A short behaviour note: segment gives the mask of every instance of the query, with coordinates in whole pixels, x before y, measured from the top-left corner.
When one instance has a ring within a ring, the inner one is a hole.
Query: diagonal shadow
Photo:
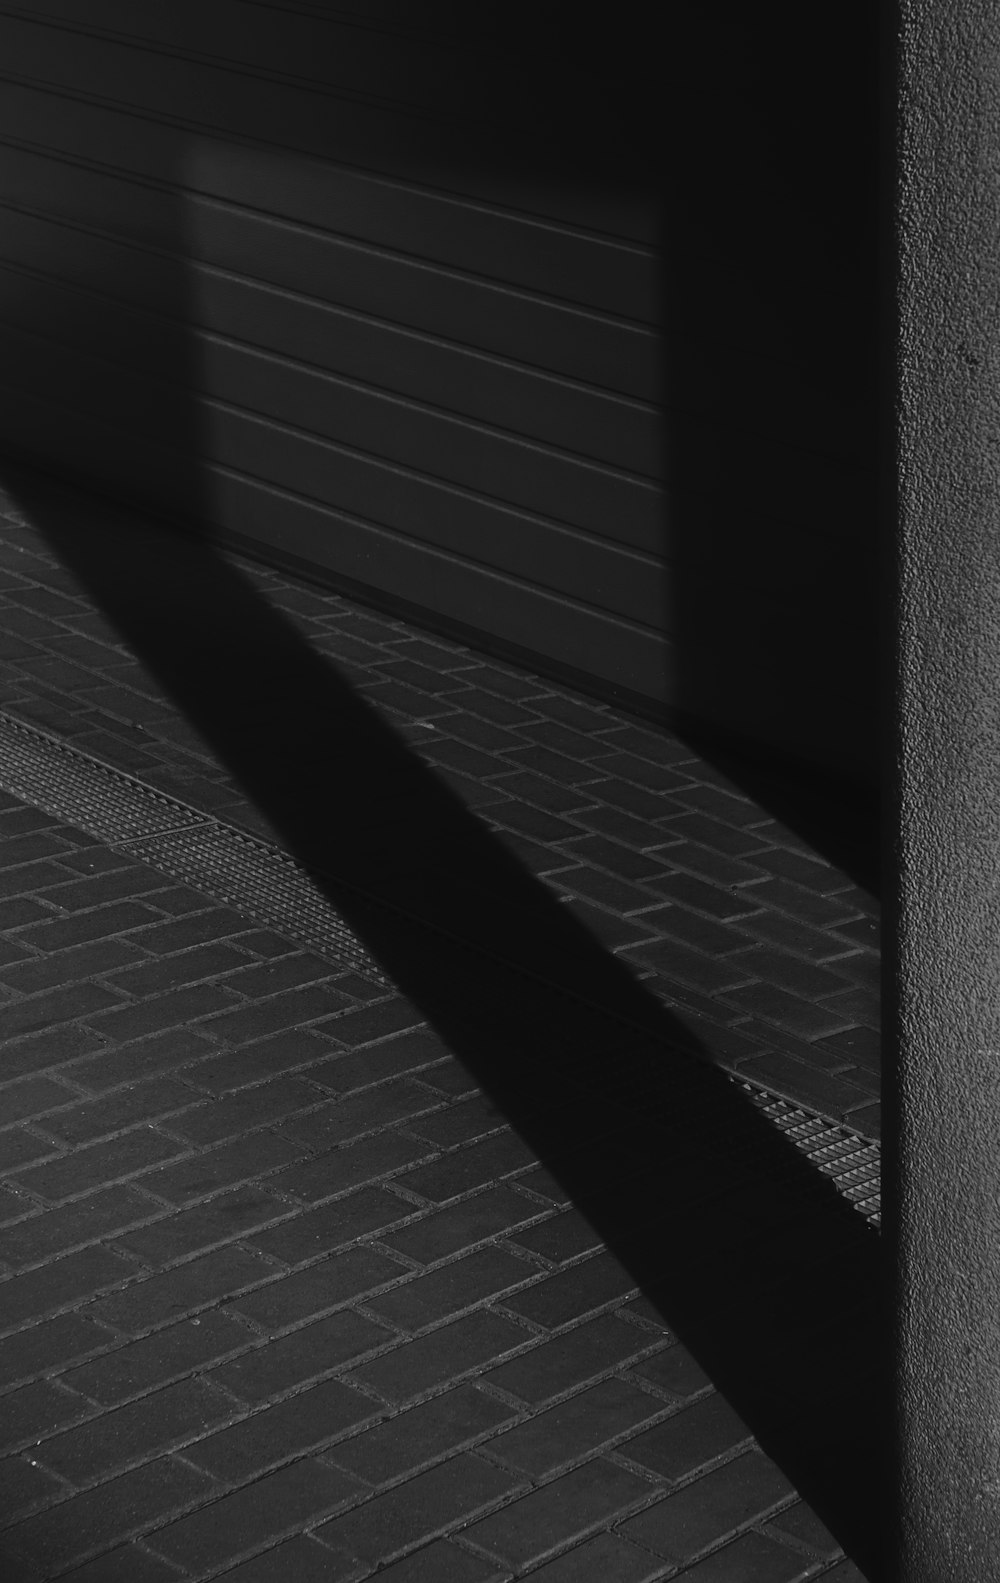
[[[881,1267],[877,1235],[755,1111],[663,1008],[552,898],[216,548],[197,536],[181,537],[82,497],[62,499],[29,473],[11,479],[31,521],[294,853],[317,876],[327,896],[567,1191],[774,1458],[872,1581],[878,1576]]]

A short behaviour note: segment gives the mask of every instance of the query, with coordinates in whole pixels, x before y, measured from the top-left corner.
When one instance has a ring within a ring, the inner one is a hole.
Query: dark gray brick
[[[391,1332],[349,1310],[333,1314],[268,1342],[241,1357],[216,1369],[208,1378],[248,1402],[262,1401],[325,1375],[393,1339]],[[243,1337],[247,1336],[246,1328],[230,1321]]]
[[[621,1532],[628,1538],[676,1561],[689,1561],[775,1509],[795,1492],[789,1481],[769,1459],[754,1451],[736,1458],[622,1525]]]
[[[303,1211],[261,1233],[244,1239],[248,1244],[271,1257],[280,1259],[292,1265],[329,1253],[367,1233],[380,1232],[413,1214],[413,1206],[381,1187],[367,1187],[315,1209]]]
[[[380,1241],[411,1259],[424,1263],[436,1262],[534,1219],[542,1212],[541,1206],[507,1187],[496,1186],[411,1222],[398,1230],[381,1236]],[[521,1245],[525,1234],[518,1234],[517,1241]]]
[[[329,986],[319,985],[280,994],[241,1009],[225,1012],[212,1020],[209,1029],[214,1036],[236,1043],[330,1016],[351,1006],[350,999]],[[224,991],[212,991],[222,1000]],[[232,1000],[232,995],[225,995],[226,1000]]]
[[[174,1320],[268,1279],[274,1274],[274,1266],[268,1261],[238,1247],[225,1247],[133,1283],[122,1292],[97,1302],[89,1311],[98,1321],[131,1335]]]
[[[7,1542],[35,1563],[61,1570],[92,1552],[107,1547],[136,1528],[152,1522],[183,1506],[211,1495],[215,1484],[206,1476],[168,1457],[131,1471],[108,1483],[76,1496],[35,1517],[24,1520],[9,1531]]]
[[[38,1269],[10,1276],[0,1282],[0,1310],[3,1325],[8,1328],[41,1318],[47,1313],[69,1307],[83,1299],[118,1283],[131,1272],[127,1263],[102,1247],[93,1247],[58,1258]]]
[[[460,1453],[436,1468],[408,1480],[405,1484],[365,1502],[361,1507],[320,1526],[316,1535],[324,1542],[372,1564],[387,1559],[468,1519],[497,1503],[519,1486],[518,1477],[485,1463],[470,1453]]]
[[[727,1001],[744,1011],[774,1023],[802,1037],[818,1037],[838,1031],[853,1019],[849,1016],[830,1010],[770,984],[756,983],[725,991]]]
[[[377,1486],[388,1484],[441,1458],[462,1450],[513,1417],[514,1412],[471,1385],[460,1385],[336,1444],[327,1454],[329,1459],[357,1477]],[[496,1442],[490,1441],[491,1454]]]
[[[511,1566],[521,1568],[540,1561],[566,1543],[612,1521],[649,1498],[652,1491],[648,1481],[604,1459],[597,1458],[512,1502],[500,1511],[462,1530],[471,1542]]]
[[[526,1352],[522,1356],[491,1370],[484,1377],[484,1382],[536,1406],[597,1378],[659,1345],[658,1338],[610,1316],[601,1316]]]
[[[328,1380],[245,1417],[185,1448],[185,1457],[215,1476],[235,1483],[247,1479],[291,1457],[313,1452],[341,1434],[371,1420],[380,1410],[375,1402],[336,1380]]]
[[[268,1185],[311,1203],[318,1202],[388,1175],[400,1172],[407,1166],[435,1154],[432,1146],[393,1130],[364,1139],[363,1143],[346,1146],[305,1161],[277,1174]]]
[[[406,1402],[437,1386],[480,1368],[522,1345],[529,1339],[528,1333],[508,1320],[481,1310],[449,1323],[415,1340],[409,1340],[382,1356],[352,1371],[351,1380],[395,1403]]]
[[[588,1456],[655,1418],[664,1411],[665,1404],[628,1382],[612,1378],[598,1384],[492,1438],[489,1443],[489,1455],[538,1479],[563,1466]]]
[[[187,1146],[146,1127],[138,1127],[108,1142],[93,1144],[20,1173],[19,1181],[22,1185],[52,1201],[57,1201],[148,1170],[164,1160],[185,1152]]]
[[[228,1310],[244,1317],[268,1332],[278,1332],[302,1321],[314,1318],[364,1296],[366,1308],[380,1319],[379,1299],[368,1299],[367,1295],[406,1273],[406,1267],[377,1250],[362,1246],[322,1260],[230,1301]]]
[[[87,1017],[88,1025],[106,1036],[119,1041],[137,1039],[144,1035],[167,1030],[221,1011],[237,1002],[237,997],[232,991],[212,984],[201,984],[168,992],[138,1003],[123,1005]],[[209,1031],[214,1034],[222,1032],[217,1021],[212,1023]],[[236,1012],[229,1015],[238,1017],[247,1013]]]
[[[117,1186],[95,1192],[62,1208],[40,1211],[0,1230],[0,1259],[16,1267],[37,1263],[74,1248],[104,1238],[130,1225],[148,1218],[156,1208],[149,1198],[131,1188]],[[123,1266],[122,1275],[129,1274],[127,1266]]]
[[[162,1216],[153,1222],[117,1237],[114,1245],[125,1249],[150,1265],[163,1266],[209,1247],[246,1236],[247,1232],[288,1214],[288,1204],[255,1186],[248,1186],[221,1193],[204,1204]]]
[[[220,1393],[214,1392],[197,1379],[181,1381],[44,1441],[33,1453],[44,1466],[78,1484],[165,1452],[177,1442],[206,1431],[233,1415],[233,1403]]]
[[[460,1257],[431,1272],[407,1281],[367,1301],[365,1307],[379,1318],[401,1329],[414,1332],[480,1304],[531,1279],[537,1273],[531,1265],[500,1249],[487,1247]],[[514,1300],[514,1310],[520,1312]]]
[[[721,1396],[713,1394],[689,1406],[617,1448],[619,1454],[660,1476],[677,1481],[750,1440],[750,1430]]]
[[[605,1252],[546,1278],[516,1295],[501,1300],[505,1309],[547,1329],[554,1329],[578,1319],[628,1295],[636,1286],[636,1278],[609,1253]]]
[[[220,1313],[210,1312],[196,1320],[185,1320],[77,1366],[63,1375],[63,1383],[107,1407],[117,1404],[246,1348],[249,1337],[246,1327]],[[107,1332],[100,1332],[103,1344],[108,1342]]]
[[[185,1568],[202,1570],[207,1566],[218,1566],[235,1554],[296,1530],[343,1505],[358,1492],[356,1483],[343,1473],[313,1460],[302,1460],[254,1482],[249,1488],[223,1496],[205,1508],[156,1531],[155,1549]]]
[[[210,1149],[173,1166],[153,1172],[144,1183],[151,1191],[173,1203],[181,1204],[198,1199],[206,1194],[247,1181],[301,1156],[304,1151],[289,1141],[264,1132]]]
[[[0,1041],[46,1030],[60,1023],[101,1013],[104,1008],[117,1006],[121,997],[98,985],[84,982],[63,987],[45,994],[0,1006]]]

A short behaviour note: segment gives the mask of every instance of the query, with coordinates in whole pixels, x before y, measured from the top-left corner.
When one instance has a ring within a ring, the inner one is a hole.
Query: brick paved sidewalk
[[[245,564],[240,578],[257,592],[261,613],[279,614],[310,652],[377,710],[403,742],[593,934],[686,1024],[703,1049],[722,1065],[873,1138],[879,1136],[878,904],[683,742],[539,679],[494,663],[290,578]],[[51,524],[48,542],[11,500],[0,521],[0,708],[63,735],[80,747],[204,809],[258,832],[275,833],[212,747],[166,696],[150,656],[133,653],[53,551],[51,538],[71,551],[94,530],[88,502],[32,480],[37,521]]]
[[[412,922],[423,892],[370,885],[377,902],[327,886],[367,948],[349,964],[199,884],[177,882],[132,849],[12,795],[0,796],[0,1197],[3,1576],[12,1583],[387,1579],[387,1583],[691,1579],[695,1583],[857,1581],[872,1513],[877,1237],[715,1068],[739,1070],[802,1100],[871,1127],[876,1069],[871,1051],[869,900],[679,747],[605,710],[279,577],[254,570],[251,583],[286,612],[435,770],[564,902],[546,925],[553,986],[470,914],[471,944]],[[202,738],[194,734],[28,526],[3,531],[4,709],[225,820],[272,835]],[[502,867],[482,880],[507,926],[522,898]],[[637,969],[655,1001],[607,969],[593,937]]]

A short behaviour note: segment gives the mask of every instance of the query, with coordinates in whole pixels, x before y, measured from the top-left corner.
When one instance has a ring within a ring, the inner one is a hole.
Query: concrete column
[[[892,1550],[903,1583],[977,1583],[1000,1576],[1000,15],[993,0],[900,0],[898,86],[898,322],[896,408],[898,519],[895,559],[894,681],[891,783],[894,826],[890,1019],[895,1032],[895,1128],[889,1144],[896,1168],[896,1451],[900,1506]]]

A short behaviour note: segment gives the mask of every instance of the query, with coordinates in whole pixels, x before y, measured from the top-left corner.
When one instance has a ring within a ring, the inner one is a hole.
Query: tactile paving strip
[[[310,947],[336,965],[349,968],[384,987],[394,987],[306,871],[281,850],[165,794],[38,729],[0,712],[0,785],[10,793],[220,901]],[[752,1101],[873,1225],[880,1224],[880,1146],[754,1085],[732,1077]]]

